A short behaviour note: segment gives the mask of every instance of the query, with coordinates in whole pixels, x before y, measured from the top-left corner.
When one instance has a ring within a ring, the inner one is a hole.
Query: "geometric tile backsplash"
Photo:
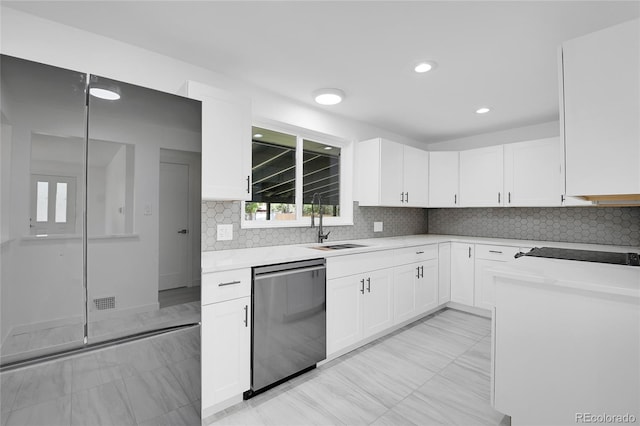
[[[604,244],[639,247],[640,243],[640,207],[568,207],[546,208],[510,208],[469,208],[447,209],[428,209],[425,214],[428,218],[428,232],[434,234],[443,234],[488,237],[494,237],[533,240]]]
[[[309,227],[241,229],[240,225],[241,201],[202,201],[202,236],[201,241],[202,251],[211,251],[290,244],[312,243],[316,241],[317,230]],[[357,202],[354,202],[353,214],[354,226],[325,226],[326,231],[331,231],[328,242],[364,238],[385,237],[427,233],[426,220],[424,209],[418,208],[359,207]],[[216,241],[216,224],[233,224],[233,241]],[[383,221],[383,232],[373,232],[373,221]]]
[[[330,232],[329,241],[408,235],[425,233],[532,240],[603,244],[640,247],[640,207],[615,207],[485,208],[427,209],[416,208],[360,207],[354,202],[354,226],[325,227]],[[314,243],[318,230],[307,227],[292,228],[240,229],[241,202],[237,201],[202,201],[202,251],[207,251],[269,246],[284,244]],[[216,241],[216,224],[233,224],[233,241]],[[382,221],[384,232],[373,233],[373,221]]]

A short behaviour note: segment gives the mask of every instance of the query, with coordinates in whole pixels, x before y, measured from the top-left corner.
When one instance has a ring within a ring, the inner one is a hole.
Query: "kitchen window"
[[[346,183],[352,180],[345,175],[352,172],[345,167],[351,160],[351,148],[350,144],[332,137],[288,126],[253,126],[252,133],[252,200],[243,202],[242,228],[309,226],[312,209],[316,217],[319,213],[318,200],[321,202],[325,225],[341,225],[352,224],[352,211],[351,188]]]

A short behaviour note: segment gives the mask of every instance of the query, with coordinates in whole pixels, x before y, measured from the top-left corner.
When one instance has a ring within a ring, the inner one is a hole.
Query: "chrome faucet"
[[[327,239],[331,231],[330,231],[323,235],[323,214],[321,201],[321,197],[319,193],[314,193],[312,198],[311,205],[311,227],[314,228],[315,226],[314,206],[314,202],[317,196],[319,215],[318,240],[318,243],[323,243]]]

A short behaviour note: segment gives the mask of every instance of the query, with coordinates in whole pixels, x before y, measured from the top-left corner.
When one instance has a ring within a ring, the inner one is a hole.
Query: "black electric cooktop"
[[[526,253],[520,253],[515,257],[526,256],[570,260],[603,263],[622,265],[640,266],[639,253],[626,253],[608,252],[584,250],[567,249],[548,247],[537,247]]]

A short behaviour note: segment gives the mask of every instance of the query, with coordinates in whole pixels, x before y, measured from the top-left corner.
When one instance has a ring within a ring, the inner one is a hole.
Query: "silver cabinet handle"
[[[363,295],[364,293],[364,285],[365,279],[362,279],[361,282],[361,286],[362,284],[361,290],[360,290]]]
[[[498,192],[498,204],[500,204],[501,198],[501,194],[502,193]]]
[[[508,202],[510,205],[511,201],[511,194],[512,193],[508,192]]]
[[[177,232],[177,233],[182,234],[187,234],[189,233],[188,229],[182,229],[178,231]]]
[[[490,253],[503,254],[503,252],[501,251],[493,250],[489,250]]]
[[[409,194],[410,193],[406,192],[406,201],[408,204],[409,200]]]
[[[419,251],[417,252],[415,253],[417,254],[424,254],[424,251]]]
[[[404,203],[405,201],[404,196],[404,192],[401,192],[401,203]]]
[[[367,278],[367,290],[370,294],[371,291],[370,290],[371,279],[369,278]]]
[[[220,287],[226,286],[239,284],[242,282],[240,281],[230,281],[232,282],[220,283],[217,285]]]
[[[245,327],[248,327],[248,305],[245,305],[244,309],[245,311],[245,317],[244,321]]]
[[[251,193],[250,192],[250,176],[247,176],[246,181],[247,179],[247,194]]]
[[[469,245],[468,250],[468,257],[471,258],[471,248]]]
[[[420,276],[420,267],[416,267],[417,273],[416,278],[418,278],[419,280]]]
[[[421,278],[424,278],[424,266],[420,266]]]
[[[457,204],[457,194],[454,194],[454,204]]]

